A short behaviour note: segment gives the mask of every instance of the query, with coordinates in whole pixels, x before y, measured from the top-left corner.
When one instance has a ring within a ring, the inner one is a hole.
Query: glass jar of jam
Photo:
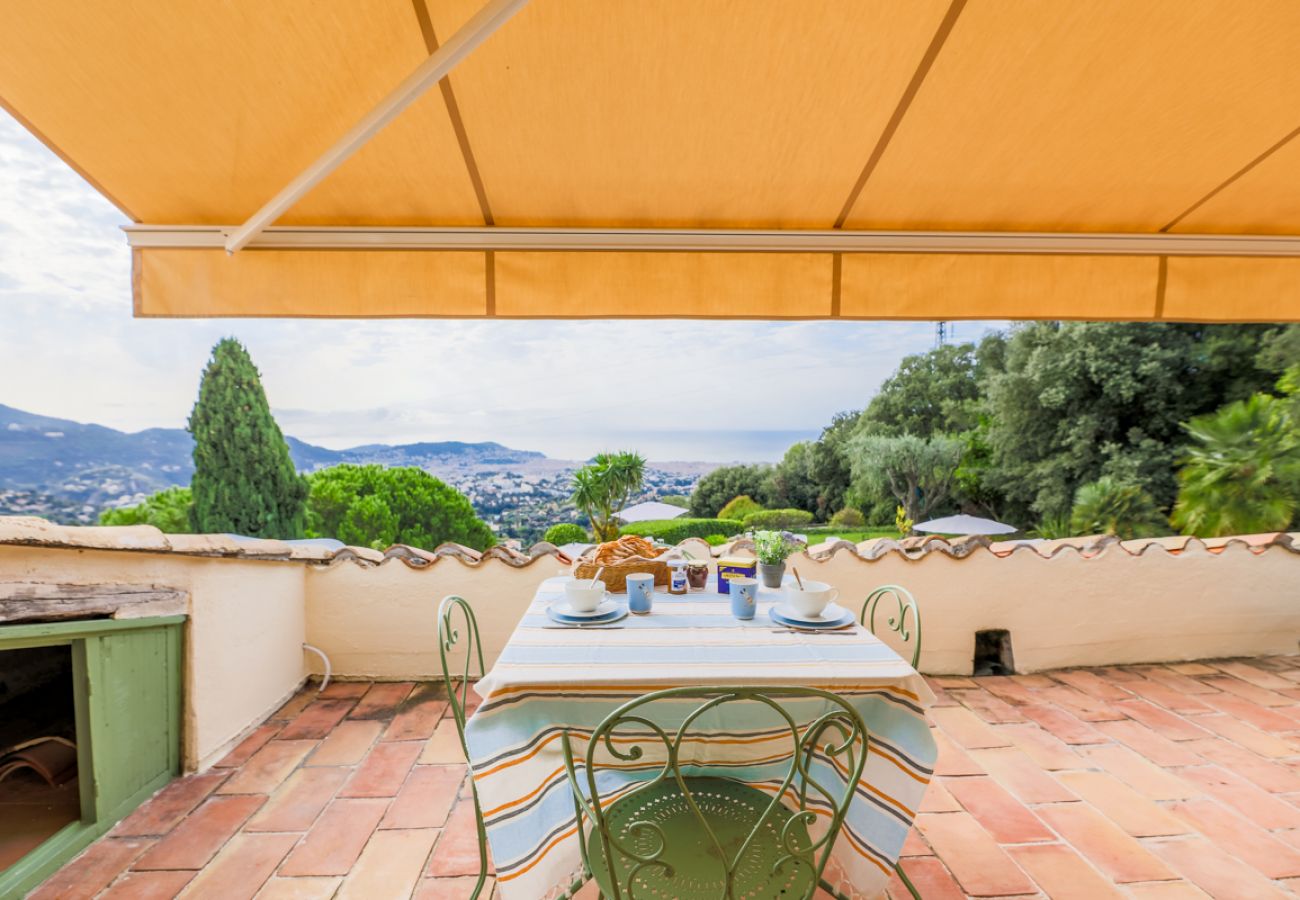
[[[707,585],[708,573],[708,562],[692,560],[688,562],[686,571],[689,589],[693,591],[703,591]]]

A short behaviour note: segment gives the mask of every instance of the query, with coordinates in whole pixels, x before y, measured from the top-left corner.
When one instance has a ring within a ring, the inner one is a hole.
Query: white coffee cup
[[[802,589],[796,584],[785,584],[783,589],[789,604],[795,612],[805,616],[815,617],[821,615],[828,605],[838,598],[838,590],[825,583],[804,579]]]
[[[595,611],[606,595],[606,584],[602,581],[595,581],[593,586],[593,582],[589,579],[578,579],[574,578],[565,583],[565,589],[568,602],[573,611],[586,613]]]

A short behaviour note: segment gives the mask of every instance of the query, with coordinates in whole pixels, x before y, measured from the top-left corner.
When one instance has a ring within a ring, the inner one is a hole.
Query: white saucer
[[[590,618],[608,615],[618,608],[616,601],[607,597],[593,611],[585,612],[574,610],[567,600],[559,600],[552,604],[556,612],[562,616],[574,618]]]
[[[775,609],[778,614],[787,619],[798,622],[805,622],[815,624],[823,624],[841,619],[848,611],[833,602],[829,603],[820,615],[810,616],[798,612],[785,600],[776,605]]]

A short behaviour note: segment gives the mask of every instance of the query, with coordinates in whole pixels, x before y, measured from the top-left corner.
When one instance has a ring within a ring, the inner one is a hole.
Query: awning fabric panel
[[[1027,232],[1300,236],[1300,1],[1224,0],[908,0],[531,0],[452,71],[274,221],[279,225],[339,226],[988,231],[1012,238]],[[900,318],[1010,318],[1300,320],[1300,250],[1284,258],[1075,255],[908,253],[589,250],[269,249],[254,244],[232,255],[213,249],[144,248],[135,250],[134,291],[138,315]],[[139,224],[238,228],[476,15],[487,0],[276,0],[119,0],[113,3],[10,3],[0,28],[0,102]]]

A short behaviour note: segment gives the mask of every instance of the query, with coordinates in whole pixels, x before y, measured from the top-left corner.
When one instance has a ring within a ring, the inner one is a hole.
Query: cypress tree
[[[191,524],[196,532],[232,533],[265,538],[293,539],[303,535],[307,482],[296,470],[281,431],[271,414],[258,372],[246,349],[234,338],[224,338],[216,344],[201,380],[199,395],[187,424],[194,439]]]

